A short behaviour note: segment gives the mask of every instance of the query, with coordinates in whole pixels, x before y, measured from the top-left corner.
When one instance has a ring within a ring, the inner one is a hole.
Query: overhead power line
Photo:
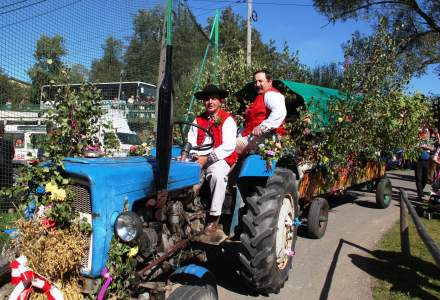
[[[46,15],[51,13],[65,8],[76,4],[77,3],[81,2],[83,0],[77,0],[75,1],[74,1],[65,5],[58,7],[43,13],[32,16],[28,18],[24,19],[11,23],[0,26],[0,29],[2,29],[19,24],[36,18]]]
[[[253,4],[258,5],[265,5],[284,6],[293,6],[308,7],[312,7],[313,5],[314,4],[309,4],[291,3],[287,3],[272,1],[268,2],[262,1],[253,1]],[[191,1],[197,2],[201,2],[220,3],[226,3],[237,4],[237,3],[241,4],[241,3],[245,4],[247,2],[243,2],[240,0],[193,0]]]

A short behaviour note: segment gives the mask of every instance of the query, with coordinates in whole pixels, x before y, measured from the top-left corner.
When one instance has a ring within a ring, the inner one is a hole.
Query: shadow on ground
[[[218,247],[210,247],[207,252],[208,260],[206,267],[215,274],[218,285],[228,290],[241,295],[257,296],[259,295],[253,292],[243,284],[243,281],[238,272],[237,266],[239,266],[239,253],[244,251],[243,246],[238,242],[227,242]]]
[[[438,299],[439,294],[435,295],[423,289],[428,288],[434,290],[440,290],[440,285],[431,283],[427,277],[440,278],[440,271],[433,263],[427,262],[416,257],[411,257],[408,261],[403,258],[401,252],[395,252],[379,250],[372,251],[351,242],[341,239],[335,251],[320,297],[321,300],[327,299],[329,294],[333,277],[342,247],[345,245],[354,247],[364,251],[367,255],[350,254],[349,256],[353,264],[373,277],[388,282],[391,286],[390,291],[400,292],[412,298],[427,299]]]

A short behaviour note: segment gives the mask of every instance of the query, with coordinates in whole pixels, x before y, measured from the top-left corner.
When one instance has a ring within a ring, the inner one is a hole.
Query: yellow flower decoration
[[[329,162],[329,158],[327,156],[323,156],[323,157],[322,159],[323,163],[328,163]]]
[[[50,192],[51,193],[50,198],[51,200],[55,200],[64,201],[66,197],[66,191],[63,189],[58,187],[56,183],[50,182],[46,184],[45,189],[46,192]]]
[[[51,199],[54,200],[64,201],[66,197],[66,191],[63,189],[57,189],[51,193]]]
[[[45,187],[45,191],[47,192],[51,192],[51,193],[57,190],[58,188],[57,184],[52,182],[48,182],[50,183],[46,183]]]
[[[139,250],[139,248],[140,247],[137,246],[133,247],[129,250],[128,255],[128,257],[132,257],[136,256]]]

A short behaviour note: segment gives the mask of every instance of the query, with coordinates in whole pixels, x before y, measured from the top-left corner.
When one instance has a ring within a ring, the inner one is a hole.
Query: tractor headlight
[[[117,235],[122,241],[127,242],[131,242],[139,237],[141,233],[142,229],[142,222],[139,216],[132,212],[125,212],[120,214],[117,218],[115,222],[115,231]]]

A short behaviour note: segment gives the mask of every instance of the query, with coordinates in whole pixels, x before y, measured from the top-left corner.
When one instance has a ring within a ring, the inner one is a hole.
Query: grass
[[[411,257],[409,261],[406,261],[401,254],[399,221],[382,239],[373,253],[373,258],[369,267],[372,275],[377,279],[373,283],[373,295],[374,299],[389,299],[393,300],[410,299],[440,299],[440,271],[418,234],[410,217],[409,224]],[[437,245],[440,246],[440,215],[431,220],[421,218],[424,226]]]

